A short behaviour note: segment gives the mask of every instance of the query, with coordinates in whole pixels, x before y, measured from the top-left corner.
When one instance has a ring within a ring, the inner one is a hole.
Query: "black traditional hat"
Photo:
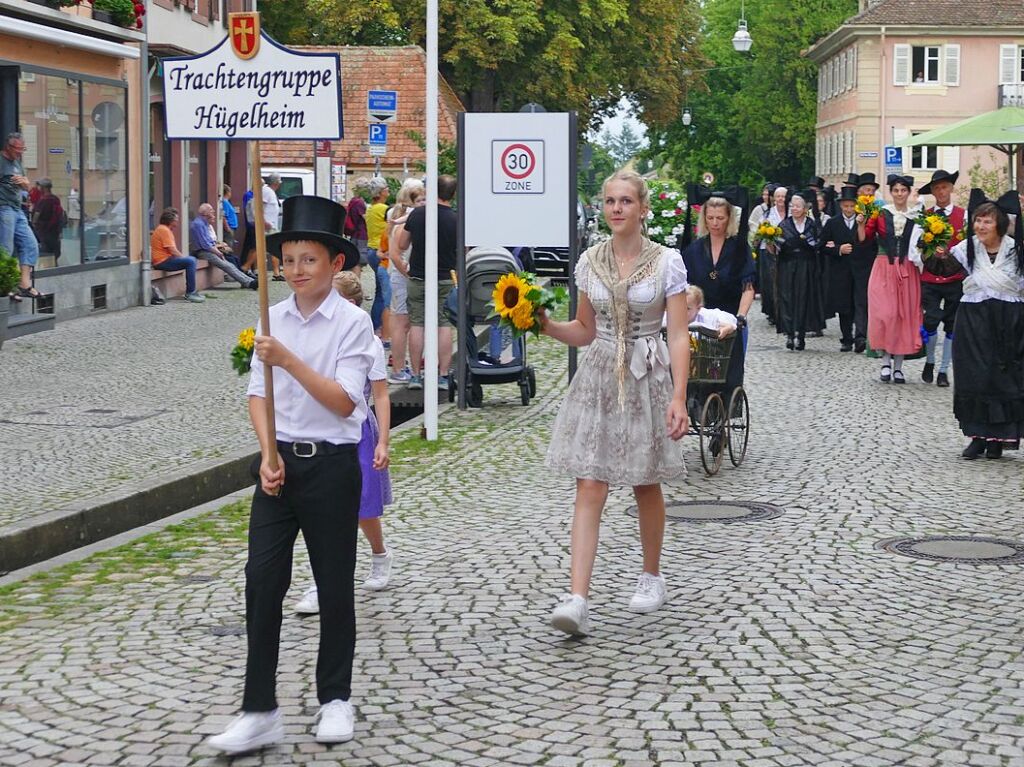
[[[869,172],[867,173],[856,175],[858,187],[865,185],[872,185],[876,190],[881,186],[877,181],[874,173]]]
[[[345,258],[343,269],[348,270],[357,265],[360,259],[359,251],[356,245],[342,235],[347,214],[344,206],[322,197],[297,195],[285,199],[282,208],[282,230],[267,236],[267,248],[273,255],[280,256],[281,245],[286,242],[305,240],[321,242],[328,248],[332,256],[341,252]]]
[[[824,178],[817,176],[813,176],[807,181],[806,185],[808,188],[812,188],[823,189],[826,185]]]
[[[959,171],[951,174],[945,170],[939,169],[934,172],[929,183],[921,187],[918,191],[919,194],[931,194],[931,184],[941,181],[947,181],[955,185],[959,176]]]
[[[847,179],[843,183],[844,188],[845,186],[859,187],[862,184],[860,175],[853,173],[849,173]],[[869,183],[873,183],[873,174],[872,177],[872,181]]]
[[[840,191],[838,200],[839,202],[847,200],[856,202],[858,197],[857,192],[857,187],[852,185],[844,185]]]
[[[892,174],[887,175],[887,185],[890,190],[895,184],[901,184],[907,186],[909,190],[914,188],[914,178],[908,175]]]
[[[688,214],[684,223],[683,246],[689,245],[692,240],[692,224],[689,212],[693,205],[702,205],[713,197],[723,198],[736,207],[741,209],[741,223],[738,236],[744,236],[748,229],[743,225],[747,218],[749,211],[749,191],[744,187],[737,185],[719,188],[714,188],[695,183],[687,184]]]
[[[836,205],[837,194],[835,188],[832,186],[825,186],[819,189],[819,193],[825,196],[825,208],[823,212],[830,216],[834,216],[837,210]],[[816,207],[815,209],[816,213],[819,213]],[[818,217],[820,222],[820,214]]]
[[[973,232],[973,220],[976,209],[981,205],[988,202],[993,204],[1009,216],[1015,216],[1013,237],[1015,244],[1017,265],[1019,273],[1024,274],[1024,218],[1021,207],[1020,196],[1016,190],[1010,190],[1001,195],[997,200],[992,200],[986,197],[984,191],[978,188],[972,188],[968,205],[968,223],[966,235],[967,243],[967,259],[969,268],[973,268],[975,254]]]

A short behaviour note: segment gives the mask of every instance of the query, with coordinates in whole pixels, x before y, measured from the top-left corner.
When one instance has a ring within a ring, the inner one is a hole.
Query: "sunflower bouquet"
[[[783,234],[781,226],[772,223],[766,219],[760,223],[754,235],[756,244],[777,244],[781,242],[783,238]]]
[[[499,327],[508,328],[517,339],[529,332],[535,336],[539,336],[541,325],[536,313],[541,309],[554,311],[568,300],[568,291],[562,286],[547,288],[537,285],[535,275],[526,271],[517,273],[511,272],[504,275],[498,280],[492,295],[494,310],[490,317],[499,319]]]
[[[249,327],[240,332],[237,342],[230,355],[232,367],[240,376],[249,373],[254,349],[255,327]]]
[[[876,219],[880,215],[882,208],[881,204],[871,195],[859,195],[856,200],[855,205],[855,213],[864,216],[866,220]]]
[[[918,244],[924,258],[934,257],[937,248],[948,246],[954,238],[954,228],[943,213],[932,213],[930,214],[923,214],[917,218],[915,222],[923,231]]]

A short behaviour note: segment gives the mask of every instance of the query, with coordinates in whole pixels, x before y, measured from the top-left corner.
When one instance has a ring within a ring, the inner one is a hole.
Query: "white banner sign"
[[[465,189],[465,242],[467,246],[494,246],[569,247],[570,219],[574,220],[575,199],[570,197],[570,189],[575,187],[575,179],[570,179],[570,115],[566,113],[468,113],[464,115]]]
[[[289,50],[258,30],[258,20],[253,34],[253,27],[232,28],[230,36],[203,55],[163,59],[164,91],[167,136],[171,139],[340,139],[343,135],[341,100],[340,61],[338,54],[307,53]]]

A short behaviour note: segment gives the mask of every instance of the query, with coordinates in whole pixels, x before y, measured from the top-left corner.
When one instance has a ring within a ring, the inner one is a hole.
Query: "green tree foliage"
[[[526,102],[538,102],[550,111],[577,110],[582,130],[594,126],[613,112],[621,97],[627,97],[646,124],[665,125],[677,116],[684,84],[683,70],[701,65],[695,51],[700,22],[698,0],[439,0],[439,42],[442,73],[470,111],[515,111]],[[366,45],[426,43],[423,0],[263,0],[260,4],[264,25],[270,34],[285,44],[339,44]]]
[[[578,171],[577,190],[582,197],[587,200],[592,200],[600,194],[600,188],[605,179],[609,177],[618,167],[617,163],[607,148],[600,143],[592,142],[588,144],[581,144],[577,167]],[[587,147],[590,147],[589,166],[585,161],[587,157]]]
[[[606,128],[601,135],[600,142],[607,150],[618,165],[623,166],[635,157],[644,146],[644,140],[633,128],[630,123],[625,122],[618,134],[613,135]]]
[[[800,53],[857,12],[857,0],[767,0],[746,4],[746,16],[754,44],[749,54],[739,54],[730,45],[741,11],[741,0],[707,0],[704,7],[705,24],[699,44],[712,70],[698,73],[700,81],[688,90],[684,100],[692,111],[692,125],[687,129],[678,117],[669,127],[649,132],[649,147],[646,153],[659,166],[670,165],[672,173],[687,181],[699,179],[704,172],[712,172],[722,183],[741,182],[753,188],[768,179],[786,182],[804,182],[814,170],[817,81],[817,67]]]

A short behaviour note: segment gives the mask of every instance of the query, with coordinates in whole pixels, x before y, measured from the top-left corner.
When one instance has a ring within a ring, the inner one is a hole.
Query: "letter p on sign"
[[[492,193],[497,194],[544,194],[544,140],[492,140]]]

